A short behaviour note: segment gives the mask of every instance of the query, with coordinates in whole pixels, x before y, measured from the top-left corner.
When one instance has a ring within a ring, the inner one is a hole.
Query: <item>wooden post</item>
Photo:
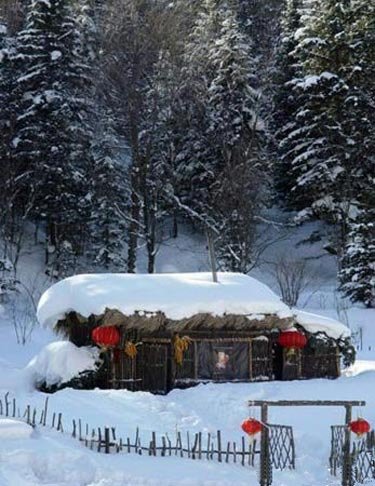
[[[218,453],[218,461],[221,462],[222,462],[222,446],[221,435],[221,431],[219,430],[217,431],[217,435]]]
[[[105,438],[104,437],[105,443],[105,454],[109,454],[110,452],[110,430],[107,426],[104,430],[104,434]]]
[[[266,426],[268,419],[268,404],[261,404],[261,420],[263,427],[261,433],[260,456],[260,486],[270,486],[269,462],[268,439],[268,430]]]
[[[48,406],[48,402],[49,398],[47,397],[46,396],[44,409],[43,422],[43,426],[46,426],[47,420]]]
[[[210,229],[207,229],[206,232],[209,254],[210,263],[212,272],[213,282],[216,283],[218,282],[216,266],[216,261],[215,254],[214,245],[212,237],[212,233]]]
[[[351,443],[350,430],[349,425],[352,419],[352,405],[348,404],[344,406],[346,411],[345,416],[345,423],[346,427],[345,432],[345,439],[343,453],[342,481],[342,486],[352,486],[352,478],[351,455]]]

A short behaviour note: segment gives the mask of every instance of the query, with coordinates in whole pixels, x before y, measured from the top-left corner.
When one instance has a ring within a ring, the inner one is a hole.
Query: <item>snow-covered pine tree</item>
[[[290,192],[296,182],[293,178],[291,162],[290,157],[288,157],[289,148],[288,138],[294,127],[294,116],[298,107],[297,103],[297,99],[291,87],[294,79],[301,75],[301,68],[298,57],[296,53],[297,41],[296,37],[301,27],[301,14],[302,0],[287,0],[281,21],[281,34],[280,43],[276,54],[276,58],[274,74],[274,102],[273,117],[271,125],[274,132],[274,152],[275,156],[274,173],[275,187],[277,191],[282,197],[283,201],[287,206],[290,196]]]
[[[25,28],[17,35],[18,47],[17,61],[24,74],[19,77],[16,92],[22,102],[17,119],[17,134],[14,140],[16,157],[26,162],[30,174],[24,189],[35,194],[34,217],[45,220],[47,240],[46,255],[51,274],[58,276],[73,272],[78,256],[83,253],[87,234],[87,225],[89,217],[89,173],[91,165],[91,142],[92,134],[89,121],[92,80],[89,65],[86,61],[82,37],[71,2],[63,0],[32,0],[28,6]]]
[[[190,209],[196,223],[204,221],[209,224],[213,224],[207,212],[211,205],[210,198],[210,188],[215,180],[216,166],[219,161],[219,150],[207,138],[210,123],[207,106],[208,100],[208,87],[214,75],[212,68],[208,61],[208,48],[217,40],[220,18],[222,11],[215,0],[205,0],[200,7],[197,15],[195,24],[185,46],[183,74],[178,96],[181,101],[183,120],[185,120],[185,134],[183,132],[182,149],[177,156],[177,193],[182,204]]]
[[[15,123],[19,102],[14,96],[14,88],[17,77],[14,60],[16,49],[16,40],[4,24],[0,24],[0,158],[1,162],[0,181],[1,192],[0,197],[0,237],[2,241],[1,248],[5,259],[11,259],[13,267],[16,267],[25,227],[32,203],[32,199],[23,190],[24,181],[27,177],[27,168],[22,160],[17,160],[14,156]]]
[[[319,0],[312,11],[306,28],[300,37],[297,49],[305,75],[291,83],[299,106],[294,117],[294,123],[284,143],[288,150],[286,155],[291,162],[296,183],[291,192],[294,207],[305,210],[304,214],[315,216],[336,224],[337,241],[335,243],[339,254],[345,242],[349,217],[358,195],[364,175],[363,152],[364,131],[356,129],[360,113],[355,107],[359,99],[360,87],[355,80],[357,42],[353,39],[352,30],[353,20],[359,15],[354,13],[351,3],[337,0]]]
[[[12,69],[12,59],[14,51],[13,39],[9,36],[7,25],[0,21],[0,158],[1,162],[0,181],[0,186],[2,189],[0,195],[0,302],[4,301],[10,291],[14,291],[16,287],[16,282],[14,276],[13,266],[7,256],[7,246],[12,244],[12,233],[14,232],[13,215],[17,210],[15,183],[16,173],[11,154],[12,150],[11,143],[13,136],[12,118],[13,110],[13,105],[11,95],[13,87],[14,77],[14,73]]]
[[[367,204],[362,206],[356,218],[349,226],[348,242],[341,263],[341,269],[339,274],[340,288],[344,293],[348,297],[354,302],[360,302],[369,307],[375,307],[375,206],[374,187],[372,187],[372,192],[367,199]]]
[[[233,10],[237,10],[241,29],[250,40],[252,45],[253,59],[256,63],[256,70],[257,80],[261,89],[265,89],[270,81],[268,78],[272,67],[275,43],[278,37],[280,29],[280,16],[286,0],[228,0],[232,6]]]
[[[118,146],[118,141],[114,133],[107,128],[106,134],[97,129],[93,150],[94,167],[93,165],[91,192],[92,196],[91,205],[91,234],[89,254],[91,255],[94,266],[98,265],[110,271],[119,271],[125,268],[125,257],[126,225],[119,213],[126,211],[125,171],[120,160],[120,154],[113,148]],[[103,125],[109,127],[110,123]],[[99,129],[104,129],[102,124]]]
[[[362,302],[368,307],[375,307],[375,134],[373,128],[375,124],[375,85],[373,81],[375,74],[375,4],[362,0],[353,0],[351,4],[352,14],[351,20],[350,35],[353,47],[352,54],[352,68],[348,74],[352,87],[351,96],[347,99],[348,111],[352,118],[353,132],[352,136],[356,154],[357,168],[355,173],[358,202],[358,214],[355,213],[349,225],[348,242],[341,260],[341,266],[339,277],[341,290],[354,302]]]
[[[182,148],[186,129],[183,108],[184,104],[179,97],[179,91],[182,73],[181,65],[182,57],[182,43],[178,40],[160,53],[159,60],[155,65],[154,72],[145,95],[147,109],[143,124],[142,134],[140,138],[143,156],[147,162],[146,170],[142,173],[142,210],[143,220],[140,229],[140,238],[144,240],[148,257],[148,273],[154,272],[157,249],[164,240],[177,236],[177,221],[176,196],[177,192],[176,175],[176,159]],[[172,220],[172,228],[167,228]]]
[[[189,121],[182,150],[178,158],[179,194],[187,212],[197,224],[210,229],[218,236],[217,243],[221,264],[227,269],[247,271],[251,265],[251,255],[254,238],[254,214],[261,204],[265,165],[261,161],[259,146],[258,94],[252,87],[254,80],[254,63],[248,39],[241,31],[236,16],[226,3],[207,0],[203,4],[196,23],[186,47],[185,76],[181,92],[187,94],[179,96],[187,105],[186,114]]]
[[[14,78],[15,78],[12,68],[12,56],[15,50],[10,37],[9,39],[7,27],[4,23],[0,23],[0,158],[2,166],[0,173],[0,184],[2,188],[0,195],[0,204],[2,209],[0,219],[0,227],[3,231],[7,226],[8,212],[9,202],[12,195],[10,190],[11,182],[17,174],[13,173],[15,168],[12,163],[11,156],[11,143],[13,136],[12,116],[13,112],[13,106],[11,94],[13,89]]]
[[[259,93],[251,86],[255,83],[254,68],[254,60],[248,40],[241,32],[233,11],[226,10],[222,15],[217,39],[209,45],[208,60],[214,75],[208,87],[208,108],[209,126],[206,135],[212,145],[218,148],[220,157],[216,168],[216,179],[211,189],[213,216],[219,228],[217,243],[218,256],[224,268],[247,273],[253,264],[253,246],[256,239],[256,222],[255,218],[264,202],[266,173],[268,166],[260,145],[265,146],[265,134],[259,116]]]

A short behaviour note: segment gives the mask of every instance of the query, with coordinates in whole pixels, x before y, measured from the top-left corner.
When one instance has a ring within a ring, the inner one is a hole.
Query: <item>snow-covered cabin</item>
[[[93,345],[93,329],[110,326],[120,336],[116,345],[103,349],[103,367],[96,386],[166,393],[171,389],[211,381],[248,381],[298,379],[318,377],[337,377],[340,373],[340,358],[343,353],[350,357],[350,331],[346,326],[334,320],[289,308],[266,285],[246,275],[231,273],[218,273],[218,283],[213,282],[210,272],[181,274],[90,274],[71,277],[57,283],[42,295],[38,308],[38,318],[41,325],[51,327],[66,334],[72,342],[79,346]],[[280,335],[288,331],[297,332],[305,337],[307,343],[303,349],[287,349],[280,344]]]

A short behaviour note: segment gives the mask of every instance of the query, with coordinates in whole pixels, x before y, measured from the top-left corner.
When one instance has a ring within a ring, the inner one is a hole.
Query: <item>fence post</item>
[[[104,431],[105,449],[105,454],[109,454],[110,452],[110,429],[106,427]]]
[[[268,486],[271,484],[271,480],[269,467],[270,463],[269,458],[268,430],[267,426],[268,418],[268,405],[263,403],[261,406],[261,420],[263,427],[261,433],[260,456],[260,486]]]
[[[346,427],[345,432],[345,437],[343,453],[342,481],[342,486],[352,486],[352,475],[351,452],[351,443],[350,430],[349,425],[352,419],[352,405],[348,404],[344,406],[346,411],[345,418],[345,423]]]

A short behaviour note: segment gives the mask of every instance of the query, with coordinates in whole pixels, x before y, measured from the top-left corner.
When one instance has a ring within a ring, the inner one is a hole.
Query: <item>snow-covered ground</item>
[[[78,417],[92,426],[115,426],[119,436],[134,436],[136,427],[140,426],[141,436],[149,440],[151,431],[173,435],[177,431],[222,431],[225,440],[238,440],[241,435],[240,423],[249,415],[248,401],[254,399],[362,399],[367,401],[366,408],[358,412],[375,425],[375,312],[345,303],[334,291],[335,264],[332,257],[323,256],[318,244],[304,248],[294,246],[302,235],[292,234],[267,251],[264,264],[253,272],[254,276],[279,291],[266,263],[281,254],[290,253],[310,257],[315,276],[299,301],[304,310],[344,321],[356,334],[362,328],[362,348],[358,353],[358,361],[337,380],[235,384],[209,384],[186,390],[174,390],[166,396],[155,396],[145,392],[111,391],[82,391],[66,389],[49,396],[49,411],[62,412],[66,424]],[[256,471],[237,464],[222,464],[171,457],[157,458],[123,454],[107,456],[90,451],[68,436],[49,429],[38,428],[31,434],[15,424],[0,422],[0,486],[127,486],[155,485],[172,486],[198,486],[257,485]],[[297,466],[295,471],[275,472],[274,481],[275,486],[332,486],[340,484],[339,480],[331,477],[328,468],[330,440],[330,425],[343,423],[344,411],[336,408],[301,408],[275,408],[270,410],[270,422],[293,425],[296,442]],[[25,345],[17,344],[9,309],[0,306],[0,396],[7,392],[16,397],[20,408],[30,403],[41,411],[46,395],[32,389],[31,374],[24,369],[32,359],[47,344],[58,339],[51,330],[36,328]],[[208,261],[203,241],[198,237],[188,237],[182,234],[181,238],[161,249],[157,265],[157,271],[208,271]],[[39,270],[42,260],[34,248],[24,256],[23,272],[29,279],[40,278],[41,285],[46,286]]]

